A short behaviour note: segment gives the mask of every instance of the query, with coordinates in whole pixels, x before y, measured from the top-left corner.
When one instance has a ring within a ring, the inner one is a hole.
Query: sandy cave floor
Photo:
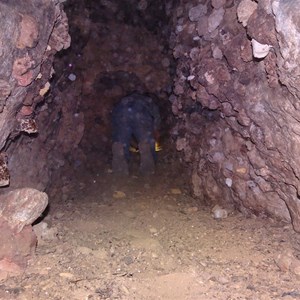
[[[42,232],[35,257],[31,261],[24,275],[9,278],[0,283],[0,299],[38,300],[45,299],[70,299],[74,300],[97,299],[194,299],[204,300],[215,299],[300,299],[300,278],[290,272],[284,272],[279,269],[275,262],[278,255],[291,250],[295,256],[300,255],[300,236],[293,231],[290,225],[276,222],[269,219],[256,217],[246,218],[237,212],[222,220],[216,220],[211,216],[210,208],[201,206],[196,200],[190,197],[183,181],[180,170],[170,175],[170,169],[166,165],[160,167],[156,176],[150,180],[133,176],[123,180],[115,180],[112,174],[106,169],[101,173],[90,173],[78,184],[68,199],[53,202],[49,211],[42,222],[46,222],[49,227]]]

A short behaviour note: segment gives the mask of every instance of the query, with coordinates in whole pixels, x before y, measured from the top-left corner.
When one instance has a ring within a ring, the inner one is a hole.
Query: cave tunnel
[[[300,254],[299,241],[300,223],[299,180],[300,176],[299,75],[300,70],[298,2],[283,0],[64,0],[0,1],[0,131],[0,229],[0,299],[201,299],[299,299]],[[113,138],[112,113],[120,101],[135,92],[145,95],[159,108],[161,121],[154,174],[143,176],[140,171],[144,150],[135,138],[130,139],[129,173],[118,177],[113,168]]]

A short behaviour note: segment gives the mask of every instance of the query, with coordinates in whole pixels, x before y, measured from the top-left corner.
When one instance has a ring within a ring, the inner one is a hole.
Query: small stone
[[[59,276],[65,278],[70,279],[74,277],[75,276],[71,273],[63,272],[59,274]]]
[[[147,1],[146,0],[142,0],[140,1],[139,2],[137,7],[139,11],[140,9],[142,11],[147,9],[148,5]]]
[[[41,222],[33,226],[33,230],[37,237],[39,242],[42,240],[46,240],[48,241],[52,240],[56,240],[58,235],[58,230],[56,227],[48,228],[48,224],[45,222]]]
[[[207,12],[207,6],[205,5],[200,4],[196,6],[191,8],[189,11],[189,18],[192,22],[196,22],[200,20],[202,16],[204,16]]]
[[[171,194],[175,195],[179,195],[182,194],[181,190],[178,188],[173,188],[170,190]]]
[[[213,49],[213,57],[216,59],[221,59],[223,58],[223,54],[221,50],[218,46],[215,46]]]
[[[50,84],[48,81],[43,88],[39,91],[40,96],[44,96],[49,90],[50,88]]]
[[[127,256],[123,258],[123,260],[126,265],[130,265],[130,264],[134,263],[134,258],[130,256]]]
[[[88,255],[92,254],[93,250],[87,247],[81,246],[82,247],[77,247],[78,252],[84,255]]]
[[[239,22],[241,22],[245,28],[247,25],[247,23],[249,19],[253,13],[257,8],[258,4],[254,1],[250,0],[242,0],[239,4],[237,8],[237,14]]]
[[[55,212],[54,218],[56,219],[60,219],[66,214],[63,212],[57,212],[56,214]]]
[[[20,113],[24,116],[30,116],[33,112],[33,108],[30,106],[25,106],[25,105],[21,108]]]
[[[93,250],[92,254],[98,259],[103,259],[103,260],[107,258],[108,256],[107,252],[104,248],[100,248],[96,250]]]
[[[247,173],[247,169],[243,167],[239,168],[238,169],[237,167],[236,172],[242,174],[246,174]]]
[[[294,257],[291,263],[290,268],[291,272],[299,277],[300,275],[300,260],[298,260],[298,259]]]
[[[231,178],[226,178],[225,180],[225,184],[229,187],[231,187],[233,182]]]
[[[216,279],[217,282],[224,285],[229,283],[229,281],[226,277],[222,276],[218,276]]]
[[[202,17],[197,23],[196,30],[199,36],[203,36],[207,33],[208,29],[208,17]]]
[[[189,207],[185,209],[185,211],[187,214],[194,213],[198,211],[198,207],[194,206],[195,207]]]
[[[254,39],[251,40],[251,41],[253,53],[253,56],[257,58],[263,58],[267,56],[269,52],[272,47],[271,45],[265,44],[260,43]]]
[[[163,68],[164,67],[166,68],[170,66],[170,60],[168,58],[164,58],[162,61]]]
[[[218,205],[215,205],[212,210],[213,216],[216,219],[220,219],[227,218],[228,216],[228,211],[225,209],[224,209]]]
[[[284,253],[279,254],[276,260],[275,261],[277,265],[281,271],[286,272],[289,270],[291,265],[294,258],[294,257],[291,250],[288,250]]]
[[[209,32],[213,32],[214,30],[218,28],[223,19],[225,12],[226,11],[222,8],[220,8],[218,9],[213,11],[213,12],[208,18],[208,30]]]
[[[158,232],[158,230],[156,228],[152,227],[149,228],[150,233],[154,234]]]
[[[223,7],[226,3],[226,0],[212,0],[212,6],[216,9]]]
[[[70,75],[69,73],[68,79],[71,81],[75,81],[77,77],[76,76],[75,74],[71,73]]]
[[[115,191],[113,194],[113,198],[118,199],[122,199],[126,197],[126,194],[124,192],[120,191]]]

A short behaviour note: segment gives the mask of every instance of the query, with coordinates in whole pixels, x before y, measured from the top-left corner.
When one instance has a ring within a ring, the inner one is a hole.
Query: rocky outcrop
[[[173,112],[179,119],[172,132],[179,150],[191,168],[190,176],[194,194],[209,203],[219,203],[226,207],[237,207],[242,211],[268,215],[292,222],[296,231],[300,231],[299,178],[299,114],[298,110],[299,92],[297,83],[299,63],[299,35],[300,29],[293,1],[259,1],[244,0],[240,1],[217,1],[217,5],[211,5],[205,0],[200,4],[181,1],[174,19],[175,29],[171,39],[173,54],[178,61],[174,93],[170,98]]]
[[[59,1],[12,1],[0,3],[0,35],[1,39],[0,48],[0,61],[1,65],[0,78],[0,124],[1,128],[0,147],[2,152],[0,182],[1,186],[7,186],[10,182],[10,188],[21,186],[30,186],[42,189],[46,186],[49,175],[49,164],[45,161],[48,154],[45,144],[39,140],[40,136],[35,139],[29,138],[30,134],[35,137],[45,130],[44,124],[40,124],[42,106],[45,112],[45,96],[50,87],[49,80],[53,74],[52,62],[56,52],[70,46],[70,37],[68,33],[68,23]],[[35,180],[35,176],[40,176],[43,180]],[[37,174],[31,172],[34,168]]]
[[[19,274],[27,265],[27,263],[34,253],[37,242],[37,238],[32,229],[31,225],[35,220],[39,218],[46,207],[48,203],[48,197],[46,193],[40,192],[34,189],[26,188],[13,190],[12,191],[0,196],[0,228],[1,232],[0,255],[0,278],[5,278],[10,273]]]
[[[1,65],[0,76],[0,125],[1,129],[0,142],[0,187],[6,187],[1,190],[0,201],[0,227],[1,231],[0,244],[0,278],[4,277],[9,273],[19,273],[24,269],[35,250],[37,239],[30,225],[42,214],[48,203],[48,195],[37,190],[44,190],[48,184],[53,169],[52,165],[54,158],[59,159],[55,151],[59,148],[59,153],[63,153],[64,142],[72,148],[76,141],[53,139],[53,134],[65,130],[67,120],[60,125],[58,130],[55,126],[56,111],[62,110],[62,103],[55,99],[44,100],[50,87],[49,81],[53,74],[52,65],[55,53],[70,46],[70,37],[68,33],[68,23],[59,1],[1,1],[0,6],[0,61]],[[66,104],[63,109],[69,109]],[[53,103],[59,104],[54,108]],[[8,194],[6,190],[12,190]]]

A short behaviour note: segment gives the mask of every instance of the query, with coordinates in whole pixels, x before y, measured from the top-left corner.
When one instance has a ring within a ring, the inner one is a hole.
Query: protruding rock
[[[12,230],[6,222],[0,221],[1,236],[0,251],[0,277],[4,278],[9,274],[20,274],[24,269],[27,265],[28,261],[34,253],[37,243],[37,239],[35,235],[32,230],[32,226],[26,226],[18,233]]]
[[[8,167],[7,164],[7,157],[5,153],[0,153],[0,186],[5,186],[9,185],[10,178],[9,173]]]
[[[6,102],[6,100],[11,93],[11,88],[10,84],[6,80],[0,79],[0,112],[2,112]]]
[[[37,125],[35,120],[30,118],[31,119],[21,119],[20,122],[20,130],[21,132],[25,132],[30,134],[38,132],[38,130]]]
[[[253,13],[257,8],[257,4],[255,1],[249,0],[242,0],[238,6],[237,9],[237,14],[239,22],[241,22],[245,28],[247,25],[247,23],[249,19]]]
[[[49,46],[57,51],[59,51],[63,49],[67,49],[70,45],[71,41],[71,36],[70,38],[69,32],[68,19],[64,11],[61,11],[58,7],[57,10],[57,14],[60,14],[60,17],[57,21],[55,25],[49,41]]]
[[[226,4],[226,0],[212,0],[212,6],[216,9],[218,9],[222,7]]]
[[[210,33],[214,31],[214,30],[218,28],[222,21],[224,16],[225,10],[223,8],[219,8],[219,9],[214,10],[212,14],[208,17],[208,30]]]
[[[16,232],[20,232],[26,225],[30,225],[39,217],[45,209],[48,203],[48,197],[46,193],[30,188],[24,188],[20,189],[17,189],[0,196],[0,218],[6,221],[12,229]]]
[[[191,8],[189,11],[189,19],[194,22],[196,22],[200,20],[207,12],[207,6],[205,5],[200,4],[196,6]]]
[[[33,73],[31,69],[35,64],[34,60],[32,60],[28,54],[27,55],[22,57],[15,60],[13,66],[13,71],[12,73],[13,77],[17,80],[19,85],[22,86],[28,86],[33,80]]]
[[[22,19],[21,24],[20,22],[20,27],[18,40],[16,45],[18,49],[23,49],[27,47],[32,47],[36,45],[39,36],[38,25],[36,21],[32,16],[26,15],[21,15]]]

